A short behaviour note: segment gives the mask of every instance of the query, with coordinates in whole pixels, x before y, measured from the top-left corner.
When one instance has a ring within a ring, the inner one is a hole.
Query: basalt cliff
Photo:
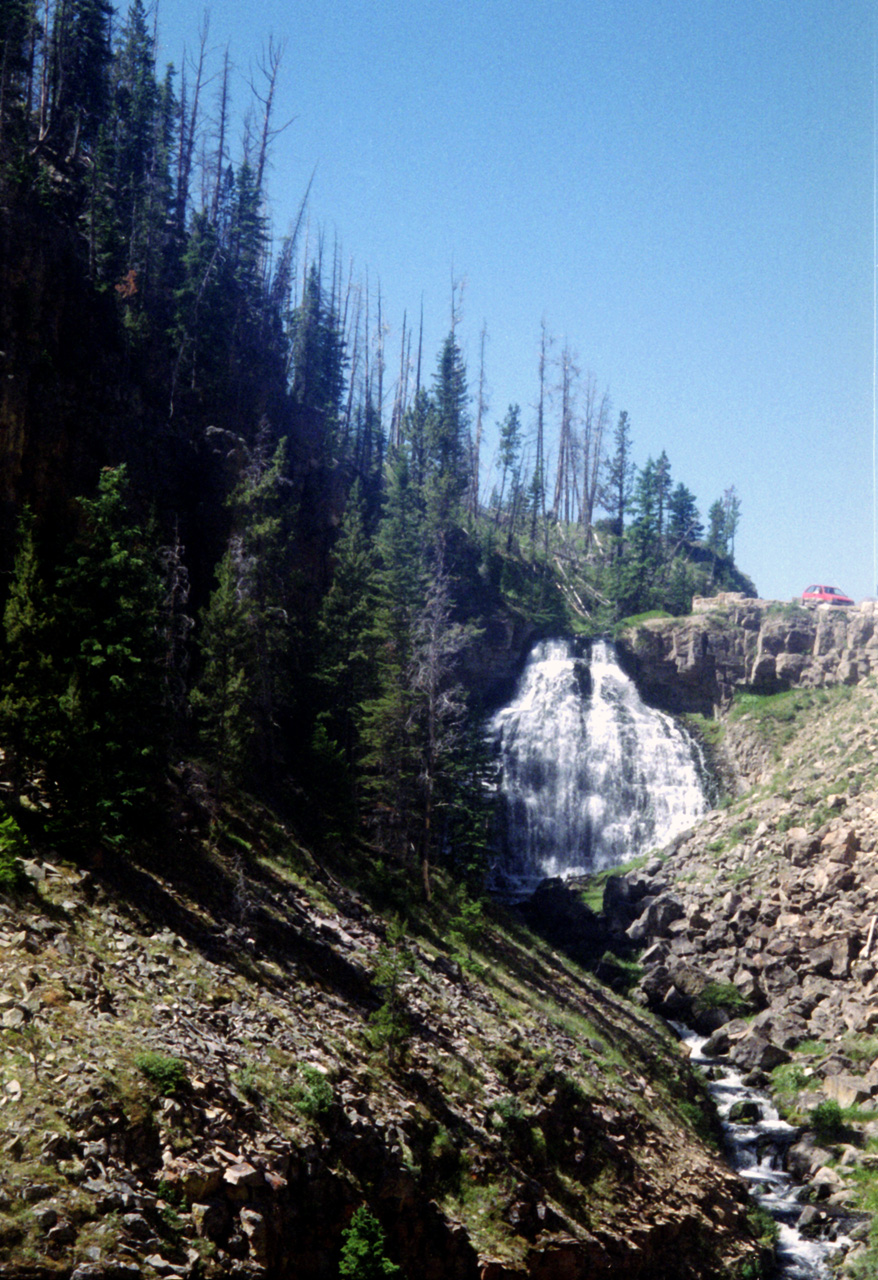
[[[646,699],[675,712],[694,712],[710,715],[727,705],[737,689],[769,694],[792,688],[820,688],[839,684],[852,686],[878,669],[878,602],[866,601],[854,608],[812,607],[749,598],[731,593],[711,598],[695,598],[691,617],[652,619],[622,629],[618,641],[619,653]]]

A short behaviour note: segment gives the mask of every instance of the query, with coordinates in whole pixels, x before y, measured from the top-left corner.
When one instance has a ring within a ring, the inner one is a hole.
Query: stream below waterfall
[[[696,1034],[681,1024],[671,1023],[690,1052],[690,1060],[705,1072],[709,1091],[716,1105],[722,1124],[727,1158],[731,1166],[748,1185],[752,1195],[777,1221],[780,1233],[777,1246],[778,1280],[822,1280],[830,1275],[826,1262],[836,1245],[823,1240],[806,1238],[797,1226],[805,1206],[800,1199],[802,1188],[794,1183],[785,1169],[787,1153],[800,1132],[782,1119],[766,1094],[745,1085],[739,1072],[727,1062],[706,1057],[703,1051],[707,1038]]]

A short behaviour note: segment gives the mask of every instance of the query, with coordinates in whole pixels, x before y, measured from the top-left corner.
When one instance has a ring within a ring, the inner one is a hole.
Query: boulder
[[[240,1216],[241,1230],[247,1240],[250,1253],[254,1260],[263,1264],[267,1261],[269,1238],[268,1227],[264,1216],[257,1211],[247,1208],[242,1208]]]
[[[825,1078],[822,1084],[823,1090],[827,1097],[837,1102],[841,1108],[845,1109],[858,1106],[869,1101],[873,1095],[873,1090],[863,1078],[853,1076],[849,1074],[839,1074]]]
[[[626,931],[626,935],[634,942],[641,942],[649,938],[661,937],[665,935],[670,924],[685,915],[682,901],[675,895],[669,892],[661,894],[651,902],[643,913]]]
[[[191,1210],[196,1235],[201,1238],[216,1241],[224,1236],[228,1228],[230,1213],[229,1208],[225,1200],[216,1198],[204,1203],[192,1203]]]
[[[747,1032],[729,1047],[729,1055],[734,1063],[743,1070],[752,1070],[771,1071],[774,1067],[791,1061],[790,1052],[771,1041],[758,1032],[748,1027]]]
[[[732,1124],[757,1124],[763,1117],[763,1109],[759,1103],[751,1099],[744,1099],[733,1104],[729,1112],[728,1119]]]
[[[812,1134],[807,1133],[787,1149],[787,1170],[797,1181],[808,1181],[817,1170],[828,1163],[832,1158],[831,1153],[825,1149],[818,1146]]]
[[[810,1028],[804,1017],[785,1008],[779,1009],[772,1007],[757,1015],[751,1025],[752,1029],[783,1049],[794,1049],[799,1044],[810,1037]]]

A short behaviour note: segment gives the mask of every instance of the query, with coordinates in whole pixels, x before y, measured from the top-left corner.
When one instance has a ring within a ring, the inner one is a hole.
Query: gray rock
[[[773,1043],[758,1033],[748,1029],[748,1032],[730,1047],[729,1055],[735,1064],[745,1070],[758,1069],[764,1071],[768,1071],[791,1060],[791,1055],[788,1051]]]
[[[663,893],[651,902],[640,917],[626,930],[627,936],[633,941],[638,942],[646,939],[664,936],[670,924],[685,915],[683,904],[675,894]]]
[[[48,1204],[39,1206],[34,1210],[33,1215],[34,1220],[41,1229],[46,1231],[55,1226],[58,1220],[58,1212],[56,1208]]]
[[[193,1203],[191,1207],[191,1213],[197,1237],[216,1241],[224,1235],[228,1226],[230,1215],[229,1207],[224,1200],[213,1199],[205,1203]]]

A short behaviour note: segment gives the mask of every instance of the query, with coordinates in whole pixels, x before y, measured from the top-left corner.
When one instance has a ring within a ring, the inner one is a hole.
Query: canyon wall
[[[771,694],[795,687],[810,688],[857,683],[878,669],[878,601],[866,601],[851,609],[823,605],[808,609],[798,604],[754,599],[731,593],[710,598],[696,598],[689,617],[650,619],[624,629],[616,640],[619,656],[646,699],[673,712],[714,713],[728,703],[737,689]]]

